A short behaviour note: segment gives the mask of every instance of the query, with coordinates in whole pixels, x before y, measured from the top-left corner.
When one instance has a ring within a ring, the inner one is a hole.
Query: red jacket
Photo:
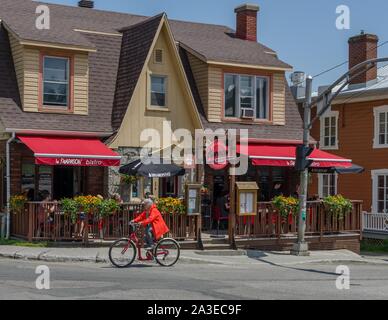
[[[152,224],[152,229],[156,240],[158,240],[165,234],[169,232],[169,229],[164,221],[164,220],[161,214],[157,208],[156,205],[153,205],[150,210],[150,212],[148,217],[147,219],[146,212],[141,213],[134,221],[136,223],[141,223],[145,228],[148,224]]]

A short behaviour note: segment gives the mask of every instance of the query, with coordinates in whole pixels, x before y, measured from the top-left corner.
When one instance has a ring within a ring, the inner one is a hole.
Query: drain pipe
[[[7,141],[6,146],[6,189],[7,209],[6,207],[7,215],[7,220],[6,218],[7,224],[6,235],[6,239],[9,239],[10,235],[10,208],[11,188],[11,171],[10,164],[11,166],[10,155],[10,145],[15,139],[15,132],[13,132],[11,138]]]

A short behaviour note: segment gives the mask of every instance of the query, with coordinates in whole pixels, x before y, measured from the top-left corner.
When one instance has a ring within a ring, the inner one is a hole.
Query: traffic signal
[[[296,151],[296,157],[295,170],[298,171],[303,171],[311,166],[313,162],[313,160],[306,159],[310,156],[314,149],[313,147],[308,147],[304,145],[298,145]]]

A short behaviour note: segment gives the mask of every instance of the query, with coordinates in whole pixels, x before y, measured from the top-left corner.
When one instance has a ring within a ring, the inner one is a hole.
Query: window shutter
[[[163,63],[163,50],[159,49],[156,49],[154,55],[155,64],[156,63]]]

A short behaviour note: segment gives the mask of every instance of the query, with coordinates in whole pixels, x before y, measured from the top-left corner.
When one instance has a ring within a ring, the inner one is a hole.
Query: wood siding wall
[[[285,125],[285,76],[284,72],[270,72],[266,71],[235,67],[222,67],[214,65],[209,65],[188,52],[189,60],[191,67],[201,99],[207,117],[210,122],[223,122],[223,106],[224,102],[223,83],[223,74],[227,72],[239,74],[253,74],[270,76],[272,80],[272,94],[271,98],[272,104],[272,123],[275,125]]]
[[[41,53],[40,49],[33,47],[22,46],[12,34],[9,34],[10,42],[21,99],[23,106],[23,110],[27,112],[39,112],[39,83],[40,79],[39,75],[40,71],[40,59]],[[88,114],[88,105],[89,77],[88,54],[84,53],[76,53],[74,56],[74,92],[72,92],[74,100],[74,113],[84,115]],[[66,55],[71,54],[70,50]]]
[[[352,159],[355,164],[365,167],[365,172],[361,174],[340,175],[338,178],[338,192],[348,198],[355,200],[360,200],[364,201],[363,209],[368,212],[371,211],[372,201],[372,170],[388,169],[388,148],[373,149],[374,129],[374,108],[386,105],[388,105],[388,100],[381,100],[377,101],[350,103],[343,105],[334,105],[332,111],[339,111],[338,129],[339,133],[339,149],[327,151],[347,158]],[[312,183],[310,186],[310,194],[318,194],[318,188],[317,175],[314,175]],[[312,132],[313,137],[318,141],[320,137],[320,122],[318,121],[314,126]]]
[[[196,108],[194,104],[191,100],[189,88],[186,87],[184,81],[184,74],[179,73],[179,66],[174,54],[172,45],[169,40],[167,31],[164,25],[155,44],[155,49],[159,49],[163,50],[163,63],[155,63],[154,58],[154,52],[151,56],[146,68],[141,75],[128,107],[125,117],[117,135],[110,145],[110,147],[115,149],[121,147],[133,147],[137,148],[145,146],[146,142],[141,141],[140,137],[142,132],[146,130],[156,130],[162,139],[163,127],[164,121],[170,121],[173,132],[178,129],[188,129],[193,135],[196,129],[200,129],[200,125],[196,119]],[[157,107],[151,106],[150,99],[150,78],[151,74],[162,76],[167,76],[167,103],[166,107]],[[158,149],[161,142],[159,138],[152,147]],[[155,131],[149,131],[151,135]]]

